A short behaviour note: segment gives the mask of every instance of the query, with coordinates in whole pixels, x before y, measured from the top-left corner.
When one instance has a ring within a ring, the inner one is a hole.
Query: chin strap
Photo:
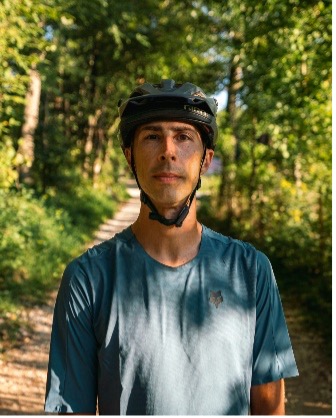
[[[188,199],[186,203],[178,215],[175,219],[168,219],[159,214],[159,213],[155,206],[150,199],[146,193],[141,189],[141,195],[140,197],[141,201],[149,207],[151,211],[149,214],[149,218],[152,220],[156,220],[162,224],[166,226],[170,226],[174,225],[177,227],[181,227],[183,222],[189,213],[189,209],[196,193],[197,187],[196,187],[191,194]]]
[[[206,147],[204,147],[204,151],[200,167],[199,177],[198,182],[196,186],[188,198],[186,203],[178,215],[175,219],[169,219],[159,214],[158,210],[148,196],[142,189],[139,182],[136,171],[135,166],[133,154],[133,146],[131,149],[131,167],[136,181],[139,188],[141,192],[140,197],[141,202],[147,205],[151,211],[149,215],[150,220],[155,220],[166,226],[170,226],[174,225],[177,227],[181,227],[185,219],[189,213],[189,210],[197,190],[201,187],[201,171],[205,157],[206,153]]]

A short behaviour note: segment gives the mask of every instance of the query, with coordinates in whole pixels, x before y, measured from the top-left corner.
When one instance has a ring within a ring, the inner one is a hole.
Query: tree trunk
[[[96,187],[98,183],[99,175],[101,174],[103,162],[103,154],[104,152],[103,147],[105,140],[105,133],[103,129],[102,128],[98,128],[96,134],[97,139],[96,141],[95,154],[95,158],[93,164],[93,186]]]
[[[26,97],[26,104],[24,114],[24,123],[22,129],[22,136],[18,151],[21,161],[21,163],[18,168],[19,174],[19,182],[29,185],[33,184],[32,170],[31,171],[34,160],[34,135],[38,122],[40,100],[41,88],[41,79],[38,71],[33,68],[30,72],[30,82]]]
[[[253,195],[255,191],[256,187],[256,179],[257,167],[258,165],[255,153],[256,141],[257,143],[256,134],[256,118],[252,117],[252,141],[250,151],[251,166],[252,164],[251,170],[248,187],[249,203],[249,216],[251,217],[253,213],[254,209]]]
[[[231,64],[230,79],[228,89],[228,97],[226,110],[228,114],[233,136],[235,141],[235,152],[233,157],[236,162],[239,160],[240,148],[239,139],[237,131],[237,93],[241,85],[241,77],[242,73],[241,68],[239,65],[240,56],[238,54],[233,57]],[[231,186],[227,170],[224,169],[228,161],[223,161],[223,168],[221,176],[221,182],[219,188],[217,208],[219,208],[225,201],[227,209],[227,217],[228,219],[233,216],[233,195],[234,191]]]
[[[101,117],[102,109],[96,109],[95,115],[90,115],[88,119],[88,129],[86,138],[85,142],[84,151],[85,154],[83,168],[83,173],[86,178],[93,178],[93,165],[95,158],[92,154],[94,147],[94,138],[96,134],[97,126],[100,115]]]
[[[238,161],[240,156],[240,141],[239,136],[237,130],[237,93],[241,86],[242,73],[242,69],[239,65],[240,56],[236,55],[233,59],[231,64],[230,77],[230,83],[228,89],[228,96],[227,109],[232,130],[233,135],[235,139],[235,161]]]
[[[49,93],[47,92],[46,91],[44,99],[42,102],[43,104],[41,110],[43,110],[42,132],[41,136],[41,140],[42,154],[46,156],[48,145],[48,140],[49,114]],[[47,163],[45,157],[42,162],[41,176],[40,180],[41,180],[43,194],[47,193],[46,192],[47,186]]]

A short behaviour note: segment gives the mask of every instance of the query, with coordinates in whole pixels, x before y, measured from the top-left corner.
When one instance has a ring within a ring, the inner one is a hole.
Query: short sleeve
[[[45,411],[50,412],[82,413],[96,414],[97,387],[97,345],[93,329],[92,310],[92,297],[89,284],[85,273],[76,259],[67,268],[64,273],[55,306],[51,338],[46,392]]]
[[[284,378],[297,376],[298,372],[289,336],[282,306],[279,293],[271,265],[267,257],[263,253],[257,252],[257,274],[256,297],[256,325],[253,352],[252,386],[272,382]]]

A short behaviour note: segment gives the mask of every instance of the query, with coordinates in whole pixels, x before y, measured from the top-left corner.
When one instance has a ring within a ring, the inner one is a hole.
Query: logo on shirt
[[[210,303],[214,304],[216,307],[217,308],[223,302],[223,298],[220,290],[218,291],[210,291],[210,295],[209,299]]]

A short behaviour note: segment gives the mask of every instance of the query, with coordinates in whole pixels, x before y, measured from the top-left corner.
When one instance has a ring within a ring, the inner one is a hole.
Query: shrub
[[[24,306],[41,303],[45,300],[47,292],[56,287],[66,264],[75,256],[84,250],[84,245],[91,237],[93,232],[107,217],[112,216],[117,204],[117,200],[101,190],[76,186],[71,193],[60,193],[52,197],[51,193],[47,196],[40,198],[25,190],[19,192],[0,190],[0,338],[3,349],[7,339],[12,340],[19,337],[23,323],[21,313]]]

